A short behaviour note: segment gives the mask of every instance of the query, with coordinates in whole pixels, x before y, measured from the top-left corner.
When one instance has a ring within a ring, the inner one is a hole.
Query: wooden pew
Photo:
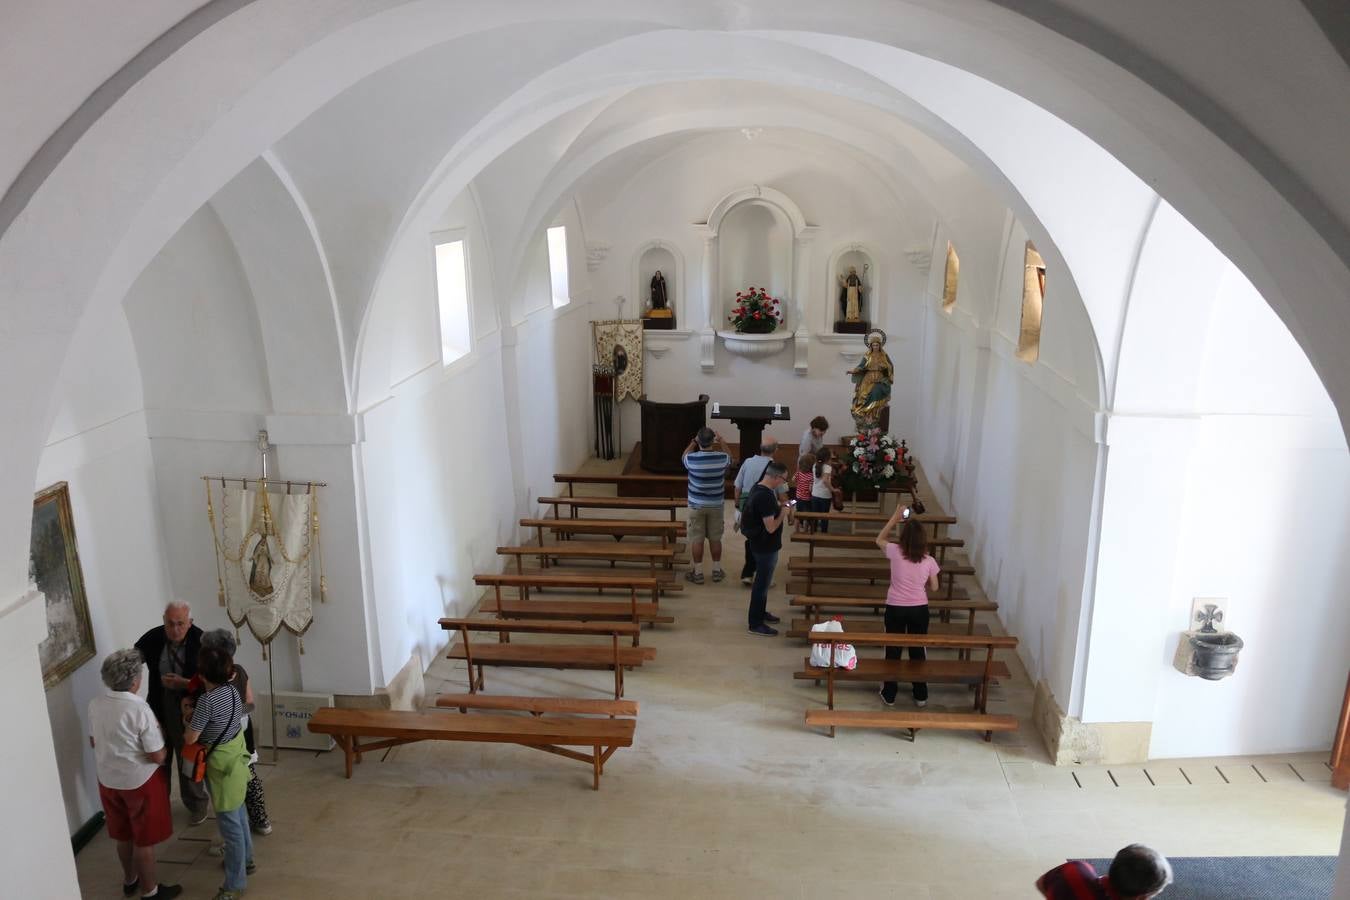
[[[587,509],[668,512],[670,521],[676,521],[676,510],[687,506],[687,497],[670,498],[626,497],[575,497],[570,495],[565,497],[538,497],[537,502],[544,505],[553,506],[554,517],[561,517],[561,507],[568,507],[570,518],[578,518],[580,510]]]
[[[524,574],[522,557],[538,557],[544,567],[548,568],[554,560],[566,559],[608,562],[611,569],[623,573],[616,568],[618,562],[646,563],[651,577],[674,579],[671,570],[676,559],[675,551],[669,547],[662,547],[652,543],[632,544],[568,541],[556,544],[504,547],[496,548],[499,555],[516,558],[517,574]]]
[[[878,552],[871,557],[831,557],[812,560],[802,557],[793,557],[788,560],[788,573],[805,576],[805,593],[814,593],[817,579],[854,579],[865,580],[872,584],[884,582],[889,586],[890,574],[890,562]],[[954,597],[956,575],[969,576],[976,574],[974,567],[967,565],[950,565],[941,567],[939,582],[946,580],[946,590],[942,597],[949,599]]]
[[[823,513],[802,511],[795,514],[797,518],[807,521],[816,521],[825,520],[831,523],[837,522],[860,523],[875,527],[885,524],[890,518],[888,514],[870,513],[854,513],[832,512]],[[957,523],[957,517],[948,515],[932,513],[922,513],[915,516],[918,521],[931,527],[931,537],[943,537],[946,527]]]
[[[324,708],[317,710],[307,724],[312,733],[332,735],[344,752],[346,778],[352,778],[353,762],[361,763],[363,753],[425,740],[463,741],[517,744],[590,764],[593,772],[593,789],[598,790],[604,765],[618,748],[632,746],[636,722],[634,718],[592,718],[580,716],[523,717],[512,715],[490,715],[456,716],[438,712]],[[587,747],[589,754],[566,748]],[[379,738],[363,744],[361,738]]]
[[[659,538],[660,546],[678,550],[674,540],[685,533],[685,523],[678,522],[650,520],[545,518],[541,519],[527,518],[520,520],[520,526],[537,529],[539,547],[545,546],[544,531],[548,530],[558,535],[561,540],[579,534],[612,536],[618,540],[630,536]]]
[[[972,635],[986,635],[993,634],[989,625],[974,622],[972,618],[962,621],[932,621],[929,628],[929,634]],[[859,615],[852,615],[843,623],[846,630],[865,633],[885,633],[884,622],[880,617],[865,618]],[[811,627],[826,620],[817,616],[813,618],[793,618],[785,636],[791,638],[809,640]]]
[[[628,621],[637,626],[644,622],[670,624],[674,617],[660,615],[658,601],[660,584],[657,579],[644,575],[588,575],[554,572],[545,574],[481,574],[474,577],[475,584],[494,588],[494,605],[482,607],[482,611],[495,613],[499,619],[555,619],[581,621]],[[629,602],[578,600],[530,600],[530,591],[544,588],[561,588],[570,590],[607,589],[627,590],[629,594]],[[515,603],[502,597],[502,587],[516,587],[519,591],[519,598]],[[637,602],[638,591],[649,592],[653,602]],[[633,636],[633,646],[639,646],[640,628]]]
[[[813,581],[813,591],[819,595],[844,596],[873,599],[877,601],[875,605],[883,605],[890,584],[880,582],[871,584],[856,580],[838,580],[819,578]],[[786,584],[786,591],[789,596],[809,593],[806,578],[789,578]],[[954,600],[967,601],[972,599],[968,591],[964,589],[948,590],[933,600]]]
[[[450,647],[446,658],[466,660],[469,692],[476,693],[484,687],[483,666],[533,667],[542,668],[608,670],[614,672],[614,700],[623,697],[625,669],[639,666],[655,657],[655,649],[648,647],[620,647],[620,637],[634,637],[641,627],[631,622],[593,623],[573,621],[501,620],[454,618],[441,618],[438,623],[445,631],[459,631],[459,640]],[[516,633],[526,633],[569,636],[590,635],[611,637],[611,644],[526,644],[509,642],[509,636]],[[497,633],[499,643],[470,642],[470,633],[475,631]]]
[[[578,484],[601,484],[614,485],[621,489],[626,486],[642,488],[645,496],[687,497],[687,475],[620,475],[574,474],[557,473],[553,476],[554,482],[566,485],[568,497],[574,496],[574,486]]]
[[[855,669],[843,669],[835,665],[832,649],[829,666],[813,666],[807,657],[802,671],[794,673],[794,678],[827,682],[827,709],[807,718],[808,724],[827,726],[833,738],[837,727],[884,727],[909,729],[911,741],[919,727],[952,727],[984,731],[986,741],[991,741],[993,730],[1008,730],[1017,728],[1015,716],[992,717],[987,713],[988,691],[994,679],[1011,677],[1007,664],[994,659],[994,651],[1015,649],[1018,642],[1014,636],[993,636],[880,634],[845,631],[817,635],[814,642],[824,644],[852,644],[856,649],[864,647],[914,647],[953,649],[963,652],[985,649],[984,660],[908,660],[864,659],[860,654]],[[834,716],[834,690],[837,681],[860,681],[874,683],[887,680],[895,681],[966,684],[975,686],[974,714],[984,718],[952,720],[949,713],[874,711],[855,716]]]
[[[805,595],[801,594],[791,598],[789,605],[803,608],[808,623],[820,622],[823,609],[843,609],[858,613],[870,610],[879,616],[885,606],[884,593],[879,597]],[[966,611],[968,615],[966,622],[966,635],[975,635],[975,612],[997,612],[998,604],[992,601],[966,600],[936,600],[929,603],[930,616],[937,616],[941,622],[949,622],[951,611]]]
[[[852,550],[864,550],[875,549],[874,536],[859,534],[839,535],[819,532],[792,536],[792,544],[805,543],[808,549],[808,560],[816,560],[816,549],[834,548]],[[928,539],[930,552],[935,551],[936,557],[940,565],[945,562],[945,553],[948,548],[963,548],[966,542],[961,538],[941,537]]]
[[[457,708],[464,714],[469,709],[484,709],[500,711],[523,711],[535,716],[551,713],[564,714],[583,714],[634,717],[638,716],[639,706],[638,701],[564,697],[540,697],[505,695],[474,694],[441,694],[436,697],[435,705],[440,708]]]

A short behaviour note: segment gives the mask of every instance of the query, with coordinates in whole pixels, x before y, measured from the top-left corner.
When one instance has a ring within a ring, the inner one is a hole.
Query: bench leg
[[[603,765],[601,756],[602,748],[597,745],[593,747],[593,790],[599,790],[600,780]]]
[[[337,740],[344,753],[345,769],[345,778],[351,779],[353,772],[353,754],[351,742],[351,738],[345,735],[338,735]]]
[[[992,741],[992,731],[986,731],[984,734],[984,740],[987,744]]]

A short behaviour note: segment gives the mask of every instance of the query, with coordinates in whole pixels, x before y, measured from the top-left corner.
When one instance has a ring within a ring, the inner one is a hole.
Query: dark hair
[[[203,647],[197,654],[197,669],[202,678],[216,686],[227,684],[233,675],[234,669],[232,658],[218,647]]]
[[[809,427],[823,432],[829,430],[829,422],[822,416],[816,416],[809,422]]]
[[[706,449],[707,447],[711,446],[715,439],[715,433],[711,428],[704,426],[697,431],[696,440],[700,448]]]
[[[762,478],[771,477],[777,477],[781,478],[786,476],[787,468],[783,463],[773,460],[766,465]]]
[[[926,554],[928,548],[925,529],[921,523],[912,517],[906,520],[901,530],[899,544],[904,558],[913,563],[920,563]]]
[[[812,454],[802,454],[798,460],[797,467],[799,471],[804,471],[812,466],[816,462],[816,457]]]
[[[823,446],[820,451],[816,454],[816,460],[814,470],[814,474],[817,479],[821,478],[823,473],[823,466],[831,460],[832,454],[829,448]]]
[[[1107,873],[1113,893],[1124,898],[1145,896],[1157,892],[1171,882],[1171,866],[1164,857],[1154,849],[1141,844],[1132,844],[1117,852]]]

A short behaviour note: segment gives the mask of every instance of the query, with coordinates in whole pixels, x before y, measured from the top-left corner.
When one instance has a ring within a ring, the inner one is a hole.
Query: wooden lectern
[[[666,474],[685,474],[681,456],[692,438],[706,423],[707,395],[702,395],[695,401],[680,403],[667,403],[648,400],[645,395],[638,400],[641,410],[641,444],[640,465],[644,471]]]

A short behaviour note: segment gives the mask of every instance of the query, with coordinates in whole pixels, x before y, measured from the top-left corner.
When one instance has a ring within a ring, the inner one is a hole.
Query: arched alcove
[[[632,296],[637,298],[639,308],[645,313],[651,306],[651,281],[656,272],[661,272],[666,284],[666,294],[668,306],[674,313],[672,329],[678,329],[681,322],[687,323],[686,292],[686,272],[683,255],[675,244],[659,239],[654,239],[639,245],[632,256]]]
[[[724,219],[719,234],[719,251],[722,263],[719,267],[718,295],[721,305],[723,322],[727,322],[735,303],[735,295],[753,286],[767,290],[771,295],[786,301],[791,293],[791,269],[793,261],[793,235],[790,221],[781,209],[759,200],[751,200],[742,203],[730,210]],[[785,317],[781,329],[789,332],[795,323],[789,306],[784,309]]]
[[[825,294],[827,302],[823,304],[823,330],[828,333],[847,334],[864,333],[869,325],[880,327],[885,322],[878,288],[880,284],[879,269],[875,255],[862,243],[851,243],[838,248],[831,254],[825,273]],[[842,282],[849,274],[851,267],[863,281],[861,304],[861,321],[851,327],[842,325],[845,318],[845,307],[842,301],[844,289]]]

